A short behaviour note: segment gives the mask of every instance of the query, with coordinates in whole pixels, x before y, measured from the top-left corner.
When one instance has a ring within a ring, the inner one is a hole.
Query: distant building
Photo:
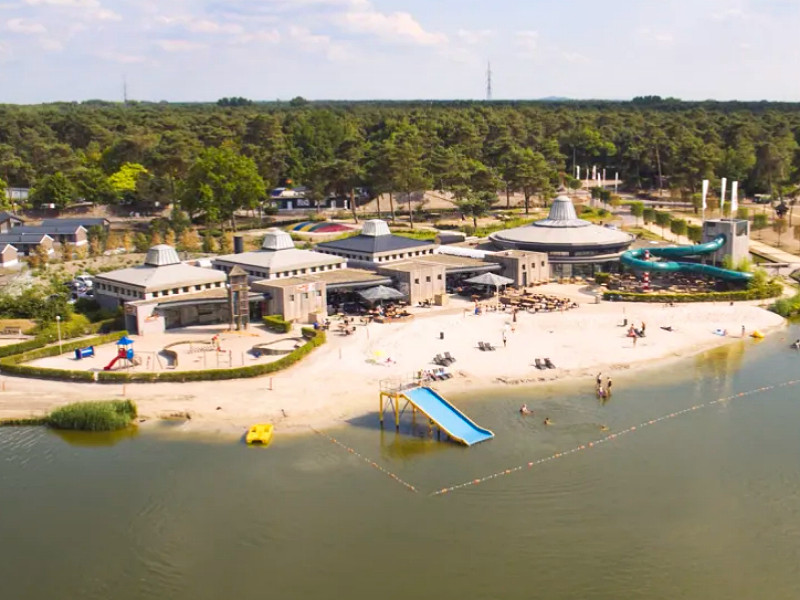
[[[19,264],[18,257],[18,252],[16,248],[10,244],[7,243],[0,246],[0,267],[7,268],[16,266]]]
[[[41,225],[44,227],[60,227],[81,226],[88,231],[91,227],[95,226],[102,227],[105,231],[109,231],[111,222],[107,218],[81,217],[77,217],[75,218],[54,218],[44,219]]]
[[[360,234],[349,238],[321,243],[316,246],[317,251],[341,257],[347,259],[348,265],[366,268],[375,268],[380,265],[433,255],[438,245],[434,241],[418,240],[392,234],[385,221],[375,219],[365,221]]]
[[[12,213],[3,210],[0,214],[0,233],[5,233],[16,227],[24,225],[24,219]]]
[[[319,252],[294,248],[294,243],[289,233],[276,228],[268,229],[263,242],[261,250],[218,256],[212,260],[213,268],[228,272],[235,266],[239,266],[248,273],[251,280],[270,280],[315,274],[344,268],[346,264],[345,260]]]
[[[51,238],[53,242],[61,244],[68,243],[78,247],[84,246],[88,243],[87,234],[87,230],[79,224],[75,223],[62,223],[58,222],[50,225],[30,226],[25,225],[16,227],[11,231],[14,233],[45,234]]]
[[[48,254],[53,254],[53,239],[45,233],[33,231],[22,231],[24,227],[17,227],[9,232],[0,234],[0,247],[10,243],[21,254],[25,256],[29,256],[35,252],[38,246],[44,246]]]

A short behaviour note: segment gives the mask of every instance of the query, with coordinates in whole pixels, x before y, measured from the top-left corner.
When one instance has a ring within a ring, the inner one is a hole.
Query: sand
[[[233,437],[241,435],[252,422],[273,422],[280,433],[338,426],[361,415],[377,415],[380,380],[409,377],[420,369],[433,368],[432,357],[447,350],[457,359],[450,369],[456,377],[434,385],[446,396],[469,390],[486,390],[488,395],[499,386],[524,385],[535,386],[544,380],[584,380],[589,387],[598,371],[615,377],[625,371],[665,366],[666,361],[687,357],[726,343],[741,342],[741,327],[746,327],[746,343],[753,343],[748,334],[757,329],[765,333],[784,327],[784,319],[752,303],[712,303],[677,305],[599,302],[576,285],[541,286],[537,291],[575,298],[581,306],[570,311],[541,314],[519,313],[515,324],[509,313],[497,312],[473,315],[468,302],[454,301],[446,308],[416,310],[416,319],[404,323],[359,325],[353,336],[330,333],[326,344],[298,365],[271,376],[231,381],[113,385],[56,382],[1,376],[0,418],[40,415],[61,404],[73,401],[127,397],[136,401],[146,422],[175,415],[190,415],[190,419],[174,430],[189,433],[214,433]],[[646,335],[634,345],[622,323],[624,318],[639,327],[646,322]],[[540,370],[535,367],[534,358],[550,358],[557,369]],[[497,349],[491,353],[479,350],[477,341],[491,342]],[[716,329],[727,329],[728,336],[715,335]],[[662,330],[661,326],[672,326],[673,332]],[[507,345],[501,340],[506,331]]]

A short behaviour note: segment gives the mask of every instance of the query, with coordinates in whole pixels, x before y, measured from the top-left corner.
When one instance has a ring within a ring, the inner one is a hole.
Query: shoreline
[[[786,320],[751,303],[703,303],[671,306],[656,304],[606,302],[595,304],[594,298],[577,286],[553,285],[536,289],[542,293],[575,298],[581,305],[569,311],[537,314],[520,313],[515,324],[508,313],[492,312],[479,316],[466,313],[468,302],[403,323],[361,325],[354,336],[329,335],[329,342],[316,350],[302,362],[272,376],[214,382],[116,384],[73,383],[1,376],[0,418],[39,417],[59,405],[75,401],[126,398],[136,401],[145,428],[171,417],[190,415],[188,420],[169,430],[189,435],[213,435],[236,439],[254,422],[272,422],[278,435],[344,426],[352,419],[378,413],[379,380],[409,376],[420,369],[433,368],[432,357],[447,350],[457,359],[449,370],[455,377],[431,384],[446,397],[462,394],[496,394],[499,389],[530,389],[534,394],[537,385],[577,382],[584,378],[592,381],[599,370],[615,379],[666,366],[724,345],[748,341],[739,334],[741,326],[769,335],[786,326]],[[647,336],[638,340],[635,347],[621,324],[624,318],[636,324],[647,321]],[[537,370],[533,358],[552,358],[556,370]],[[488,341],[498,349],[494,352],[478,350],[477,341]],[[736,333],[728,337],[713,334],[718,327]],[[505,331],[509,347],[503,348],[502,337]],[[663,331],[662,326],[673,326],[673,331]],[[384,357],[392,357],[392,363],[383,363]]]

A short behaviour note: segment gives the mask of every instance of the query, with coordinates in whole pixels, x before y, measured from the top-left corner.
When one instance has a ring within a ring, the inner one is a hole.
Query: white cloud
[[[674,42],[674,37],[672,33],[663,31],[655,31],[648,28],[640,28],[637,32],[637,36],[643,39],[657,42],[663,44],[668,44]]]
[[[745,11],[739,8],[729,8],[712,14],[712,18],[716,20],[742,19],[746,17]]]
[[[46,33],[46,27],[40,23],[34,21],[30,21],[20,18],[14,18],[16,19],[11,19],[6,22],[6,29],[14,33],[35,34]]]
[[[582,54],[577,52],[567,51],[562,52],[562,57],[565,61],[578,64],[585,63],[589,63],[589,58]]]
[[[232,23],[222,23],[207,19],[200,19],[189,16],[182,16],[174,17],[160,16],[155,19],[158,23],[170,26],[179,26],[192,33],[213,34],[228,34],[237,35],[243,33],[244,29],[241,25]]]
[[[156,45],[166,52],[188,52],[200,49],[205,48],[205,44],[181,39],[165,39],[156,41]]]
[[[495,35],[495,31],[490,29],[478,30],[471,30],[459,29],[456,34],[459,40],[468,45],[474,45],[486,42]]]
[[[282,38],[280,32],[274,29],[272,30],[262,30],[250,33],[245,33],[234,38],[231,42],[238,44],[245,44],[253,42],[263,42],[272,44],[276,44],[280,42]]]
[[[539,42],[539,34],[537,31],[529,30],[525,30],[521,31],[517,31],[514,35],[514,44],[522,55],[531,56],[535,54],[538,48]]]
[[[98,20],[111,21],[118,21],[122,20],[122,16],[108,9],[99,8],[99,9],[89,12],[89,16]]]
[[[63,44],[58,40],[50,38],[40,38],[39,43],[42,48],[47,51],[56,52],[63,50]]]
[[[143,56],[112,52],[103,52],[96,55],[100,58],[106,60],[123,64],[133,64],[145,62],[147,59]]]
[[[40,5],[87,8],[95,8],[100,6],[99,0],[25,0],[25,3],[34,6]]]
[[[288,33],[290,38],[297,43],[299,48],[309,51],[324,53],[329,60],[342,60],[347,58],[351,55],[344,46],[333,41],[330,36],[310,32],[307,28],[295,26],[291,26]]]
[[[373,9],[368,3],[355,10],[348,10],[337,19],[346,30],[357,33],[362,33],[374,35],[386,41],[398,41],[427,46],[447,43],[447,38],[444,34],[426,31],[412,15],[406,12],[396,12],[389,14],[382,13]]]

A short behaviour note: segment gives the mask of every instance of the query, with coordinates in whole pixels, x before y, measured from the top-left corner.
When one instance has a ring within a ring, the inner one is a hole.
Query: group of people
[[[526,406],[528,405],[524,403],[520,408],[519,410],[520,414],[525,415],[532,415],[535,413]],[[551,425],[552,421],[547,417],[546,417],[543,422],[544,425]]]
[[[610,376],[606,378],[606,382],[604,386],[602,378],[602,373],[598,373],[596,377],[596,393],[599,399],[605,399],[610,398],[611,394],[612,386],[612,380]]]

